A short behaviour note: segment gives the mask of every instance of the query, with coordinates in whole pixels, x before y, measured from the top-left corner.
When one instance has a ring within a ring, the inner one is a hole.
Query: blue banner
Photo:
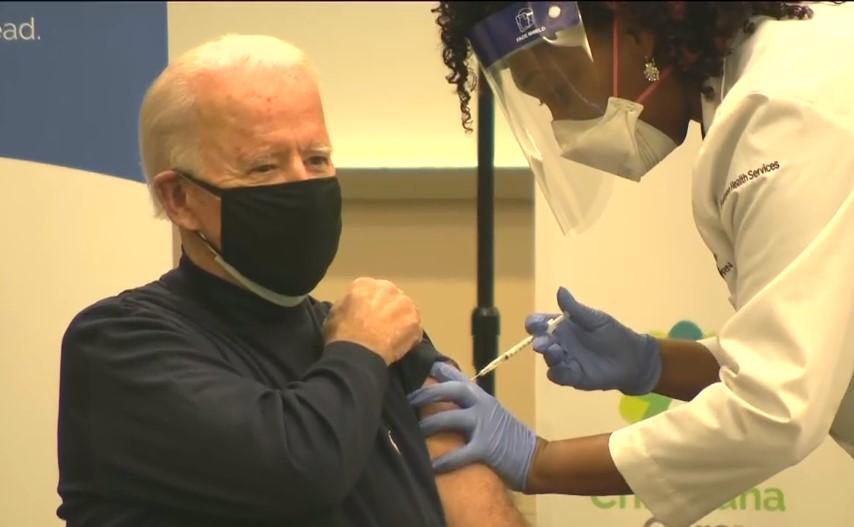
[[[144,180],[140,166],[137,142],[138,112],[145,90],[167,63],[167,18],[165,2],[0,2],[0,157],[34,161],[97,172],[139,181]]]

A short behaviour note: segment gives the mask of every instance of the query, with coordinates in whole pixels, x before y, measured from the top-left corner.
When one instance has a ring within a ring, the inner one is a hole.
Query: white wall
[[[273,35],[291,42],[305,50],[319,71],[327,121],[335,150],[334,159],[339,167],[441,167],[474,166],[476,162],[475,134],[466,135],[460,126],[457,96],[443,78],[447,72],[441,60],[441,49],[435,17],[430,11],[436,2],[186,2],[168,4],[170,58],[206,40],[227,33],[257,33]],[[497,120],[496,161],[497,166],[526,166],[525,159],[501,118]]]
[[[60,341],[70,321],[81,309],[99,299],[155,279],[171,265],[170,230],[166,222],[154,220],[147,191],[143,184],[98,174],[49,165],[0,158],[0,181],[4,198],[0,213],[0,238],[4,247],[0,261],[0,431],[0,525],[37,527],[63,524],[54,515],[59,502],[56,489],[58,479],[56,440]]]

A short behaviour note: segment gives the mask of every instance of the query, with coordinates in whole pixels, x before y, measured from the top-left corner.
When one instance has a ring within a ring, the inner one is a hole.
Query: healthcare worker
[[[773,2],[442,2],[437,10],[446,65],[460,97],[464,125],[469,126],[470,53],[472,49],[562,229],[580,232],[596,218],[615,176],[638,181],[684,140],[690,120],[700,121],[705,138],[693,171],[693,211],[699,232],[713,254],[736,311],[715,337],[699,343],[658,339],[635,332],[607,314],[581,304],[564,287],[558,291],[558,307],[568,316],[551,335],[546,330],[547,315],[531,315],[526,322],[536,350],[545,357],[551,382],[584,390],[619,390],[626,394],[659,393],[691,402],[607,435],[548,442],[536,436],[478,387],[450,368],[438,364],[432,373],[443,382],[412,395],[415,406],[438,400],[454,401],[459,407],[421,421],[426,435],[453,428],[467,433],[468,445],[435,462],[440,471],[475,462],[490,464],[513,488],[529,493],[602,495],[634,492],[666,526],[687,526],[739,494],[803,459],[829,435],[854,456],[854,147],[854,6]],[[655,254],[626,254],[627,265],[635,258],[655,258]]]

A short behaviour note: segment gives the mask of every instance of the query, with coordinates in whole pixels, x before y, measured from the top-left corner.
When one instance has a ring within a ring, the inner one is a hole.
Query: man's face
[[[316,85],[307,72],[295,68],[289,71],[217,73],[197,80],[196,92],[199,97],[195,119],[204,171],[195,175],[221,188],[267,185],[300,181],[313,178],[334,177],[335,171],[331,158],[331,146],[325,124],[320,96]],[[188,182],[186,188],[204,232],[217,247],[221,247],[221,219],[219,198]]]

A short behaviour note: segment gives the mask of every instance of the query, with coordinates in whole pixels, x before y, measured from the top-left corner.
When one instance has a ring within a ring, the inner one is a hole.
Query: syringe
[[[529,336],[527,337],[510,348],[488,364],[477,373],[471,380],[475,380],[480,377],[489,373],[498,367],[503,362],[509,359],[523,349],[532,344],[534,336]],[[560,314],[548,322],[547,331],[550,335],[553,332],[555,327],[564,319],[564,315]]]

